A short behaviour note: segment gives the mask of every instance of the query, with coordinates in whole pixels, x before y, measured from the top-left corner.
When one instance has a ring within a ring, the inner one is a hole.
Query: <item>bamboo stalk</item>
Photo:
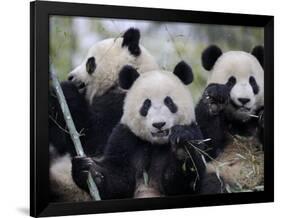
[[[77,131],[74,124],[73,120],[66,101],[65,97],[61,88],[60,83],[58,79],[54,70],[53,68],[50,74],[52,85],[54,88],[59,101],[62,112],[70,135],[74,145],[76,152],[78,156],[85,156],[85,155],[80,139],[80,135]],[[101,200],[97,186],[94,181],[90,173],[89,173],[87,182],[88,184],[89,191],[92,198],[97,201]]]

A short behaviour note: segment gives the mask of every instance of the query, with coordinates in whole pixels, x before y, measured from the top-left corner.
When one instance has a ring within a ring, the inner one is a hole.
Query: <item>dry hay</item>
[[[211,162],[207,164],[207,168],[208,172],[215,172],[217,176],[223,178],[226,184],[226,188],[227,192],[241,192],[258,191],[262,191],[264,187],[264,154],[261,148],[262,145],[259,143],[255,137],[243,137],[235,135],[236,136],[230,136],[230,142],[225,149],[224,152]]]

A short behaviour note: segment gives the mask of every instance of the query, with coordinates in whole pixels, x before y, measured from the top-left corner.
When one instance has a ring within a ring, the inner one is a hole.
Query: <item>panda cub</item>
[[[90,171],[99,189],[100,193],[102,199],[107,199],[151,197],[157,197],[165,195],[177,195],[194,193],[198,192],[200,184],[205,172],[205,165],[195,146],[189,145],[189,141],[202,139],[202,134],[196,123],[193,101],[190,93],[186,86],[192,82],[193,76],[191,69],[185,62],[178,63],[173,72],[174,73],[160,70],[139,74],[133,67],[129,66],[124,67],[120,73],[120,86],[125,89],[129,89],[126,96],[123,109],[123,115],[120,122],[114,129],[107,144],[103,158],[100,161],[93,158],[83,157],[75,157],[72,162],[72,173],[74,180],[78,186],[87,191],[87,177]]]
[[[118,82],[118,74],[121,68],[126,65],[130,65],[138,69],[140,73],[158,69],[158,66],[154,58],[140,43],[140,33],[138,29],[133,28],[129,28],[122,37],[111,39],[106,39],[97,43],[91,47],[85,60],[74,70],[69,75],[69,81],[65,81],[60,84],[62,88],[72,116],[77,131],[81,134],[80,139],[83,147],[86,154],[92,156],[98,156],[102,154],[106,143],[114,127],[119,122],[123,112],[123,104],[126,92],[120,89]],[[71,171],[71,157],[76,155],[73,143],[67,131],[63,115],[58,101],[56,96],[52,90],[50,90],[49,97],[49,126],[50,156],[50,181],[52,193],[52,201],[76,201],[89,200],[88,196],[79,189],[72,180]]]
[[[249,152],[258,164],[258,168],[263,171],[263,154],[259,147],[258,136],[263,142],[263,119],[264,97],[264,81],[263,58],[263,46],[256,46],[251,53],[240,51],[231,51],[223,53],[219,47],[213,45],[206,48],[202,54],[202,61],[203,67],[211,73],[207,83],[207,86],[196,108],[196,119],[205,138],[212,138],[209,144],[211,149],[209,152],[212,158],[217,158],[215,163],[219,163],[224,166],[220,170],[222,176],[226,182],[243,184],[246,176],[253,175],[252,168],[246,160]],[[253,140],[245,146],[238,147],[236,135]],[[217,164],[208,166],[212,171],[216,171]],[[259,178],[254,181],[261,181],[264,173],[261,173]]]
[[[103,144],[105,144],[113,128],[119,121],[122,115],[122,109],[125,92],[121,90],[118,84],[118,74],[123,66],[130,65],[136,68],[141,73],[158,69],[158,65],[153,57],[144,47],[139,44],[140,37],[140,33],[138,29],[131,28],[126,31],[122,37],[106,39],[97,43],[90,48],[87,56],[84,61],[69,74],[69,81],[61,84],[65,96],[76,127],[77,131],[81,133],[81,141],[86,154],[91,155],[98,155],[102,153],[103,149]],[[74,147],[68,134],[60,128],[65,126],[64,119],[57,98],[51,92],[49,111],[50,116],[49,123],[50,141],[60,154],[70,153],[74,156],[75,152]]]
[[[133,28],[129,28],[122,37],[105,39],[105,40],[99,42],[90,48],[86,57],[79,66],[69,73],[68,79],[76,84],[81,93],[85,91],[86,99],[91,103],[95,102],[94,97],[104,95],[107,91],[118,87],[118,74],[124,65],[130,65],[136,68],[141,73],[158,69],[158,65],[153,57],[143,46],[139,44],[140,38],[140,33],[138,29]]]

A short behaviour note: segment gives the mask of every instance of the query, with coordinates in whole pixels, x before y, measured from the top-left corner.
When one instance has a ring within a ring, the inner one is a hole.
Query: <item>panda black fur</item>
[[[264,84],[263,55],[263,46],[258,46],[253,49],[252,53],[248,53],[241,51],[231,51],[223,53],[219,47],[213,45],[206,48],[202,54],[202,66],[211,73],[208,82],[207,86],[203,93],[202,97],[196,107],[196,119],[205,138],[212,138],[209,143],[210,149],[210,155],[226,165],[221,171],[222,176],[226,182],[232,183],[242,180],[241,175],[245,177],[245,175],[242,171],[246,171],[244,167],[248,164],[243,161],[237,161],[239,150],[233,141],[235,141],[235,135],[243,136],[253,141],[249,144],[258,144],[258,138],[263,142],[263,130]],[[261,169],[263,169],[263,153],[259,151],[261,149],[254,146],[248,149],[255,154],[256,160],[260,161]],[[208,167],[210,171],[216,171],[213,160]],[[257,181],[264,179],[262,176]]]
[[[112,39],[107,39],[97,43],[90,49],[86,58],[80,65],[69,74],[69,81],[62,82],[61,85],[77,130],[81,135],[80,139],[86,154],[98,156],[102,154],[106,142],[111,133],[114,126],[119,122],[123,112],[123,103],[126,92],[118,86],[118,74],[122,66],[129,64],[139,69],[140,73],[147,71],[158,69],[158,66],[155,60],[144,47],[139,44],[140,34],[138,29],[130,28],[124,33],[123,37]],[[70,169],[70,157],[76,155],[72,141],[67,131],[63,115],[58,101],[53,90],[50,89],[49,98],[49,142],[59,155],[51,162],[50,169],[51,184],[61,182],[62,189],[66,184],[65,174],[69,176],[69,183],[73,183]],[[59,173],[56,173],[57,165],[65,166],[65,173],[60,166]],[[60,189],[56,187],[55,195],[59,195]],[[75,200],[70,193],[69,201]],[[57,178],[60,173],[63,179]],[[63,191],[62,195],[66,195]],[[59,163],[61,161],[66,163]],[[68,198],[64,196],[63,199]]]
[[[90,171],[99,189],[102,199],[108,199],[152,197],[156,197],[170,195],[181,195],[195,193],[199,192],[203,180],[205,176],[205,166],[203,161],[196,149],[187,143],[189,140],[198,140],[202,139],[202,134],[196,123],[193,102],[189,91],[184,85],[192,82],[193,77],[191,69],[186,63],[180,62],[175,68],[173,73],[165,71],[155,71],[144,73],[140,75],[134,68],[128,66],[123,68],[120,74],[120,83],[123,88],[129,89],[124,102],[124,112],[120,122],[114,129],[109,139],[103,158],[99,160],[87,157],[77,157],[72,160],[72,171],[74,180],[78,186],[87,191],[87,180],[88,172]],[[182,169],[184,164],[187,169]],[[148,179],[145,183],[145,177]]]

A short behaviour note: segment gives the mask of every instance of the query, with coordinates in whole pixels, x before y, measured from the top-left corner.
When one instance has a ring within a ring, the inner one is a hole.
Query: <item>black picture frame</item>
[[[35,1],[30,3],[30,97],[31,101],[30,110],[30,198],[30,216],[50,216],[128,211],[192,207],[267,202],[274,202],[274,197],[274,104],[274,16],[205,12],[181,10],[160,9],[156,9],[136,7],[110,6],[89,4]],[[203,195],[142,199],[109,200],[105,201],[72,203],[49,203],[49,156],[48,133],[48,108],[49,68],[49,15],[57,15],[91,17],[129,19],[194,23],[232,25],[264,27],[264,38],[265,58],[264,62],[265,78],[265,144],[264,148],[265,166],[265,170],[264,191],[248,193],[236,193],[213,195]]]

